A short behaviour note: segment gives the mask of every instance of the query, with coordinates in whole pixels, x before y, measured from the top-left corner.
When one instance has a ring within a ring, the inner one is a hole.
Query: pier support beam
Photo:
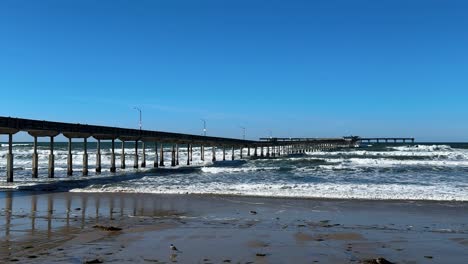
[[[50,151],[49,156],[48,173],[48,178],[54,178],[54,168],[55,170],[54,161],[54,138],[52,135],[50,138]]]
[[[189,155],[191,163],[193,160],[193,144],[190,144],[190,155]]]
[[[257,157],[258,155],[257,150],[257,146],[255,146],[254,149],[254,157]]]
[[[116,172],[115,151],[115,139],[112,139],[111,146],[112,144],[111,149],[111,165],[110,172],[114,173]]]
[[[232,146],[232,150],[231,159],[234,160],[235,160],[235,150],[234,146]]]
[[[179,166],[179,146],[180,145],[176,144],[176,165]]]
[[[13,182],[14,178],[13,169],[14,169],[13,164],[13,134],[8,134],[8,144],[7,163],[7,182]]]
[[[171,161],[171,165],[172,167],[176,166],[176,162],[175,158],[176,154],[175,152],[176,152],[175,148],[176,148],[174,144],[172,146],[172,152]]]
[[[141,167],[144,168],[146,167],[146,146],[144,141],[142,141],[142,158]]]
[[[261,150],[261,157],[264,157],[264,148],[262,145]]]
[[[212,146],[212,161],[215,162],[216,160],[216,147],[214,146]]]
[[[100,139],[97,140],[97,144],[96,161],[96,174],[100,174],[102,169],[101,164],[101,143]]]
[[[136,140],[135,143],[135,147],[134,162],[133,168],[136,169],[138,169],[139,165],[138,164],[138,140]]]
[[[164,161],[164,148],[163,148],[164,146],[162,142],[160,145],[160,161],[159,165],[160,167],[164,167],[165,166]]]
[[[266,157],[270,157],[270,146],[267,146],[266,148],[267,150],[266,153],[267,151],[266,156]]]
[[[201,160],[204,161],[205,159],[204,147],[205,146],[201,145],[200,150]]]
[[[72,139],[70,138],[68,138],[68,146],[67,163],[67,176],[72,176],[73,172],[73,168],[72,149]]]
[[[87,143],[87,138],[84,138],[83,141],[84,152],[83,157],[83,170],[82,174],[83,176],[87,176],[88,174],[88,160]]]
[[[250,157],[251,156],[250,147],[247,148],[248,152],[247,150],[247,156]]]
[[[189,144],[187,144],[187,166],[191,165],[190,164],[190,153],[191,145]]]
[[[125,160],[126,162],[125,157],[125,141],[121,141],[122,145],[120,146],[122,146],[121,155],[121,169],[125,169],[126,167]]]
[[[34,136],[33,154],[32,159],[32,178],[38,178],[38,161],[37,144],[37,136]]]
[[[240,147],[240,159],[244,158],[243,157],[243,147]]]
[[[224,145],[223,147],[223,161],[227,160],[226,159],[226,150]]]
[[[153,167],[156,168],[158,168],[158,144],[159,143],[155,142],[155,156],[154,163]]]

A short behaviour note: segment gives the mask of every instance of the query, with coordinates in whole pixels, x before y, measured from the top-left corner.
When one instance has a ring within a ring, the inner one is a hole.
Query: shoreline
[[[108,263],[221,263],[228,260],[235,263],[359,263],[367,259],[382,257],[395,263],[460,263],[465,258],[468,245],[468,202],[444,202],[352,200],[249,197],[241,196],[150,194],[122,193],[36,192],[13,191],[0,193],[0,221],[1,243],[0,260],[13,262],[18,259],[21,263],[82,262],[97,260]],[[183,252],[171,252],[169,246],[172,242]],[[107,231],[109,227],[123,228],[119,231]]]
[[[162,196],[177,196],[222,197],[245,198],[250,198],[254,199],[259,198],[293,200],[305,200],[328,201],[334,201],[338,202],[343,201],[370,202],[374,202],[417,203],[437,203],[444,204],[442,203],[452,204],[450,203],[459,204],[468,204],[468,200],[448,200],[414,199],[382,199],[374,198],[376,199],[368,198],[340,198],[320,197],[298,196],[281,196],[259,195],[241,194],[219,193],[154,193],[148,192],[114,191],[104,191],[98,192],[93,190],[87,191],[83,190],[79,191],[74,191],[71,188],[68,192],[74,193],[93,194],[136,194]],[[2,194],[2,193],[11,192],[20,192],[41,194],[44,193],[60,193],[68,191],[58,188],[55,190],[50,190],[46,189],[42,190],[34,190],[34,185],[26,185],[19,188],[11,187],[13,188],[0,188],[0,199]],[[100,180],[108,178],[104,177],[102,178],[95,178]],[[79,178],[75,181],[81,181]],[[85,180],[82,181],[89,181],[89,179]],[[25,187],[27,188],[20,188]]]

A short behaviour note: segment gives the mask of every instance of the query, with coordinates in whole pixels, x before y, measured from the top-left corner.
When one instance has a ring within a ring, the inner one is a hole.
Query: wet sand
[[[135,194],[121,193],[43,193],[23,192],[0,192],[0,262],[43,263],[148,263],[360,263],[366,260],[381,257],[396,263],[465,263],[468,258],[468,203],[458,202],[386,201],[291,199],[224,196]],[[174,244],[179,251],[170,250],[170,244]],[[113,226],[118,230],[108,230]]]

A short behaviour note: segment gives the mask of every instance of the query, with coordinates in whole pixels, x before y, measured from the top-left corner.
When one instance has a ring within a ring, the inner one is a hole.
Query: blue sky
[[[251,1],[82,1],[37,1],[5,0],[0,2],[0,115],[37,119],[128,127],[138,127],[138,112],[132,108],[137,105],[143,112],[143,129],[201,134],[202,118],[207,120],[208,135],[242,137],[240,126],[247,127],[247,138],[266,137],[271,129],[273,136],[314,137],[353,135],[370,136],[413,136],[422,141],[468,141],[468,5],[467,1],[396,1]]]

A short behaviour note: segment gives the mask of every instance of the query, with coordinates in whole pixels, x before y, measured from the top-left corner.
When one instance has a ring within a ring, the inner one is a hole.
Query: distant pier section
[[[195,135],[187,134],[136,129],[80,124],[57,122],[6,117],[0,116],[0,135],[7,135],[7,142],[8,150],[6,156],[6,182],[14,182],[14,157],[13,136],[19,132],[26,132],[33,138],[32,170],[31,172],[32,178],[38,178],[38,138],[44,137],[49,139],[48,169],[48,178],[54,178],[55,168],[54,140],[56,136],[61,135],[68,139],[67,170],[67,176],[73,176],[72,140],[80,140],[83,145],[83,161],[82,176],[88,176],[88,161],[89,155],[96,155],[95,173],[99,174],[103,170],[101,162],[101,141],[111,141],[111,162],[109,170],[112,174],[117,171],[116,156],[116,143],[120,143],[121,150],[120,159],[120,169],[124,170],[127,166],[125,158],[125,142],[134,142],[135,150],[133,158],[133,168],[137,169],[147,167],[147,151],[153,151],[155,157],[152,162],[154,168],[167,166],[164,156],[169,155],[171,167],[179,166],[179,151],[181,147],[187,150],[185,163],[188,167],[193,159],[193,149],[198,148],[200,155],[200,159],[204,162],[207,155],[215,163],[217,149],[222,151],[222,160],[226,160],[228,154],[231,160],[247,157],[258,158],[273,158],[293,154],[298,154],[322,150],[331,150],[339,148],[357,147],[357,137],[331,138],[274,138],[260,139],[259,141]],[[92,138],[97,142],[96,153],[88,153],[88,138]],[[239,154],[236,158],[235,150],[239,150]]]
[[[361,142],[365,142],[370,143],[374,142],[375,143],[410,143],[408,142],[415,143],[415,138],[394,137],[387,138],[385,137],[365,138],[362,138],[358,137],[358,140]]]

